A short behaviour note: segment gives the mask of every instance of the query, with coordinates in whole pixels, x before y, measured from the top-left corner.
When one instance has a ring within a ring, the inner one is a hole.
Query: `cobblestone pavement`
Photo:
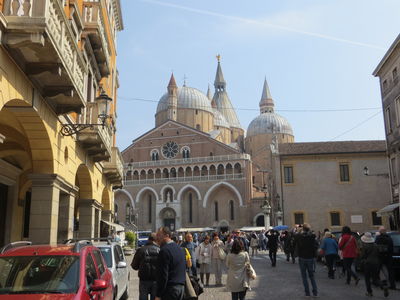
[[[252,259],[252,264],[257,274],[257,279],[251,282],[252,289],[246,293],[246,300],[282,299],[286,300],[297,299],[305,299],[298,263],[294,264],[287,262],[282,254],[278,254],[278,260],[276,269],[271,267],[268,256],[265,252],[261,252],[258,256]],[[353,281],[350,286],[346,285],[344,278],[338,278],[334,280],[328,279],[326,269],[323,265],[318,263],[317,265],[316,278],[319,291],[319,298],[324,299],[358,300],[359,299],[400,299],[400,290],[394,291],[390,290],[390,294],[388,298],[383,298],[383,292],[374,286],[374,298],[365,297],[366,290],[363,278],[356,287]],[[230,300],[232,295],[222,287],[214,287],[213,275],[211,275],[210,281],[211,287],[205,288],[205,292],[200,296],[198,300]],[[137,272],[131,269],[130,299],[134,300],[138,300],[138,281]],[[223,282],[226,282],[226,273],[224,271]],[[400,282],[397,282],[397,287],[400,288]]]

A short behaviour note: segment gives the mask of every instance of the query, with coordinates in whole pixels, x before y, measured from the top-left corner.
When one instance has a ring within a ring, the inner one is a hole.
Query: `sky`
[[[236,111],[242,126],[246,130],[250,122],[259,115],[259,104],[264,78],[267,79],[275,105],[275,111],[286,118],[292,126],[296,142],[385,139],[379,80],[371,74],[399,33],[400,23],[400,1],[392,0],[229,0],[121,0],[124,28],[118,35],[117,62],[120,84],[118,95],[117,144],[123,151],[134,139],[155,127],[155,114],[158,101],[165,92],[171,73],[175,76],[178,86],[182,86],[186,78],[186,85],[200,90],[206,93],[208,85],[213,86],[217,64],[216,55],[221,54],[221,65],[227,85],[227,92]]]

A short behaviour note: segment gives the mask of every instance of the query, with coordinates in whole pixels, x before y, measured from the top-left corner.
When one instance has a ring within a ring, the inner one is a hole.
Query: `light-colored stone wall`
[[[303,212],[305,217],[304,222],[308,222],[316,231],[328,228],[333,231],[341,230],[342,226],[347,225],[356,231],[363,232],[367,230],[374,230],[378,228],[372,225],[371,212],[379,210],[390,202],[389,178],[382,176],[363,176],[363,170],[366,165],[369,169],[371,174],[378,174],[387,173],[387,163],[385,153],[362,154],[357,152],[356,154],[301,156],[296,157],[286,156],[281,156],[281,173],[276,176],[282,175],[284,166],[292,166],[294,174],[294,183],[286,184],[282,182],[281,178],[277,178],[284,207],[284,223],[289,226],[294,226],[294,212]],[[340,182],[339,163],[348,163],[350,167],[350,182]],[[340,212],[341,218],[340,226],[331,227],[330,218],[330,212]],[[350,216],[362,216],[362,223],[353,223]],[[383,219],[385,226],[388,220]]]

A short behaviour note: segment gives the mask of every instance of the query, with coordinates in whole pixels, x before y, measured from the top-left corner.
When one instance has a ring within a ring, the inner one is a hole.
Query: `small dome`
[[[214,114],[210,101],[207,96],[197,89],[185,86],[177,88],[177,95],[178,99],[177,104],[178,108],[185,108],[196,109],[210,112]],[[170,96],[166,92],[160,99],[157,108],[157,113],[164,111],[168,109],[168,97]]]
[[[274,134],[282,134],[293,135],[293,131],[291,126],[287,120],[283,117],[275,113],[270,113],[266,112],[268,113],[263,113],[257,117],[249,124],[247,132],[248,137],[267,133]]]
[[[225,118],[218,110],[214,108],[214,126],[224,127],[225,128],[229,128],[230,126],[228,122],[227,122]]]

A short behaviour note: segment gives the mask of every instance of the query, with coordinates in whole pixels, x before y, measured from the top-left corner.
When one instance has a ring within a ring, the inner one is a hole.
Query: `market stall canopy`
[[[377,216],[383,216],[391,214],[396,208],[399,208],[400,204],[400,203],[394,203],[389,205],[388,205],[381,209],[377,211]]]
[[[248,227],[244,227],[240,228],[240,231],[260,231],[265,230],[265,227],[263,226],[246,226]]]
[[[197,228],[181,228],[176,231],[178,232],[199,232],[214,231],[214,229],[209,227],[201,227]]]
[[[115,223],[104,220],[100,220],[109,226],[114,228],[116,232],[118,232],[125,231],[125,227]]]

